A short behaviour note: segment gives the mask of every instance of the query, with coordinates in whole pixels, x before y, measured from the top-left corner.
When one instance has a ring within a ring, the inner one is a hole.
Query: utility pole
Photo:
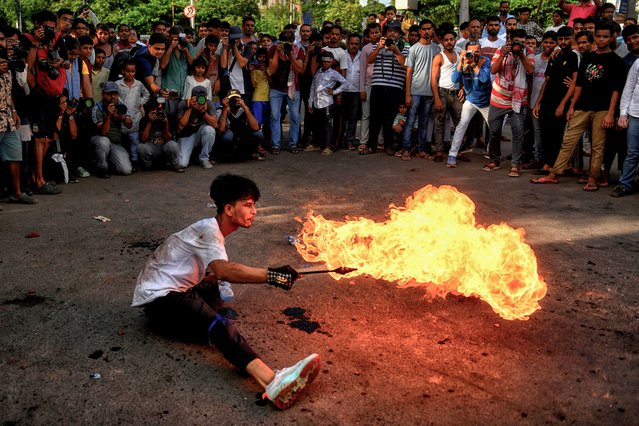
[[[469,0],[460,0],[459,13],[459,20],[458,24],[469,21]]]

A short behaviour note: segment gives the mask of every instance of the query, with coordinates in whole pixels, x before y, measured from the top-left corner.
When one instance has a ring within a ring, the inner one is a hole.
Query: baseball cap
[[[112,81],[109,81],[105,83],[102,89],[102,90],[104,93],[108,93],[119,92],[118,86],[116,82]]]
[[[194,86],[191,92],[191,96],[207,95],[207,93],[206,89],[202,86]]]
[[[227,97],[228,98],[236,97],[241,98],[241,94],[239,90],[235,89],[230,89],[232,90],[229,90]]]
[[[231,40],[241,39],[239,38],[241,38],[243,34],[241,28],[238,26],[234,26],[230,28],[228,37],[230,41]]]

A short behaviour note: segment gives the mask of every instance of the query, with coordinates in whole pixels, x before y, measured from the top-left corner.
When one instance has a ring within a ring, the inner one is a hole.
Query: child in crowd
[[[408,109],[406,105],[402,103],[398,108],[398,112],[395,117],[393,123],[392,127],[394,136],[394,145],[402,146],[403,140],[403,135],[404,129],[406,122]],[[402,151],[400,148],[395,154],[396,157],[402,157]],[[418,123],[416,122],[413,129],[413,133],[418,127]]]
[[[104,68],[103,66],[106,60],[106,56],[105,51],[99,48],[95,48],[95,61],[93,65],[92,74],[92,88],[95,104],[99,103],[102,99],[102,88],[106,82],[107,82],[110,70],[108,68]]]
[[[333,96],[343,92],[347,86],[347,80],[338,72],[331,68],[334,58],[333,53],[326,51],[322,51],[321,56],[321,67],[315,75],[310,89],[309,108],[309,112],[315,115],[316,132],[318,144],[322,150],[320,155],[331,155],[337,147],[331,147],[334,141],[333,132]],[[339,87],[335,88],[338,83]]]
[[[124,78],[117,81],[120,102],[127,106],[127,115],[132,119],[132,124],[130,128],[122,126],[121,131],[128,136],[131,144],[130,149],[130,155],[132,166],[135,171],[139,159],[138,152],[140,122],[143,116],[143,105],[146,104],[150,97],[149,92],[140,81],[135,79],[136,69],[136,63],[132,60],[127,60],[123,65],[122,69]]]
[[[191,63],[191,75],[186,77],[183,93],[183,99],[186,100],[189,98],[193,88],[197,86],[205,87],[206,91],[206,99],[212,101],[212,85],[210,79],[206,78],[207,62],[203,57],[198,57]]]
[[[257,63],[251,67],[251,78],[254,89],[252,98],[253,104],[253,112],[261,130],[264,123],[269,123],[270,117],[270,109],[269,94],[270,90],[268,78],[266,72],[268,67],[267,60],[268,60],[267,49],[263,48],[258,48],[255,57]],[[258,151],[261,155],[266,153],[265,147],[258,146]]]

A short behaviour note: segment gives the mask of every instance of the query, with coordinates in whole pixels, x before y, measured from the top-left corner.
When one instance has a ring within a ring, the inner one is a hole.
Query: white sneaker
[[[209,169],[213,168],[213,166],[209,160],[202,160],[201,163],[201,167],[205,169]]]
[[[319,354],[312,354],[292,366],[276,372],[275,377],[266,387],[266,395],[274,404],[278,408],[282,410],[289,408],[303,392],[307,385],[313,381],[319,372],[320,362]]]
[[[232,289],[231,285],[229,282],[223,281],[219,280],[221,281],[218,281],[218,287],[220,295],[220,297],[224,302],[228,302],[232,301],[234,297],[234,293]]]

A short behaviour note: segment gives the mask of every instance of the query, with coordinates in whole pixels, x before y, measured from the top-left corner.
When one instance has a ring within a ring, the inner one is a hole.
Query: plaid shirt
[[[534,36],[538,42],[541,42],[541,39],[545,31],[535,22],[530,20],[525,24],[517,22],[517,29],[525,29],[527,36]]]

